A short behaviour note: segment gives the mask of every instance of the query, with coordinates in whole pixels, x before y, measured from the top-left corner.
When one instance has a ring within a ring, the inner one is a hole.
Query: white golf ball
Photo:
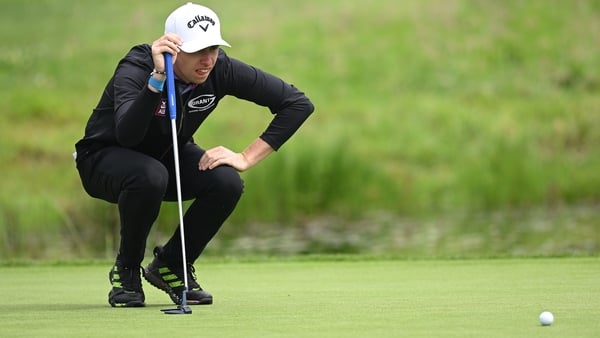
[[[540,314],[539,319],[540,323],[544,326],[548,326],[552,324],[554,320],[554,317],[552,313],[548,311],[545,311]]]

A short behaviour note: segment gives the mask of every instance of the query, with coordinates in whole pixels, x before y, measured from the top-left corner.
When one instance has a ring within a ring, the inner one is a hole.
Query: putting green
[[[45,337],[100,337],[119,336],[161,337],[178,335],[216,337],[496,337],[600,337],[600,258],[554,258],[463,260],[417,260],[337,259],[333,257],[318,260],[296,259],[237,261],[206,261],[196,265],[201,284],[215,296],[215,303],[210,306],[195,306],[191,315],[165,315],[158,310],[172,306],[167,295],[144,283],[147,306],[143,308],[121,309],[111,308],[107,302],[109,264],[71,265],[34,264],[25,266],[0,266],[2,285],[0,289],[0,337],[28,336]],[[545,310],[553,311],[555,323],[548,327],[539,326],[538,315]]]

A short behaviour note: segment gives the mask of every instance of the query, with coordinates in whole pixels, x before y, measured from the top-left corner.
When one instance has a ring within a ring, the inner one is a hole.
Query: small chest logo
[[[154,114],[154,116],[162,117],[166,116],[167,106],[167,100],[165,99],[161,99],[160,106],[159,104]]]
[[[205,94],[196,97],[189,100],[187,104],[190,112],[196,112],[205,111],[215,106],[216,98],[214,94]]]

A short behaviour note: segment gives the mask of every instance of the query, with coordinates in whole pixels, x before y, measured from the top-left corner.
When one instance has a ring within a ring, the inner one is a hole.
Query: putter
[[[176,122],[176,104],[175,87],[173,67],[172,56],[169,52],[164,54],[166,70],[167,92],[168,107],[170,116],[171,124],[175,171],[179,220],[183,264],[184,284],[184,290],[182,296],[181,304],[175,309],[162,309],[161,311],[166,314],[191,314],[192,310],[187,304],[188,281],[184,228],[182,204],[182,200],[180,176],[180,171]]]

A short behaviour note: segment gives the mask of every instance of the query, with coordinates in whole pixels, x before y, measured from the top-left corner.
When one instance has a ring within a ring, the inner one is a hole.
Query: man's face
[[[205,82],[213,68],[217,59],[219,50],[219,46],[211,46],[193,53],[188,53],[182,52],[178,53],[174,67],[174,71],[179,79],[186,83],[200,84]]]

